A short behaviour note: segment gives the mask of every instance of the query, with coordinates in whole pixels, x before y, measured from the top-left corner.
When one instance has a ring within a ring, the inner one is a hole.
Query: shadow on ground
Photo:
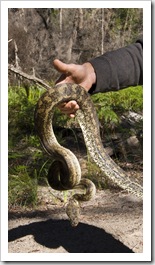
[[[22,237],[29,235],[33,235],[36,242],[46,247],[51,249],[55,249],[61,246],[69,253],[133,253],[133,251],[114,238],[109,234],[104,231],[104,230],[88,224],[81,223],[75,228],[70,226],[69,221],[65,220],[55,220],[49,219],[49,220],[30,223],[30,224],[20,226],[16,228],[9,230],[8,236],[9,242],[14,241]]]

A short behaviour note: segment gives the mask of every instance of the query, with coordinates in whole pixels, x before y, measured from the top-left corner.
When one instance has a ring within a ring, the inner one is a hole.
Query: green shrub
[[[27,97],[27,94],[25,89],[21,87],[9,87],[8,98],[9,118],[8,116],[9,124],[8,123],[9,131],[9,138],[13,137],[15,142],[20,140],[25,134],[29,135],[34,133],[34,111],[36,103],[39,98],[42,92],[38,89],[34,89],[33,87],[30,88],[29,97]]]
[[[37,180],[30,177],[27,171],[27,167],[21,165],[16,167],[16,171],[14,168],[14,170],[16,174],[9,174],[9,179],[8,184],[9,182],[8,189],[8,193],[9,207],[12,206],[20,205],[21,206],[35,206],[37,202]]]
[[[96,94],[92,96],[93,101],[96,107],[98,115],[99,118],[101,123],[107,128],[113,128],[119,125],[121,115],[128,111],[142,112],[143,106],[143,91],[142,86],[135,86],[137,87],[132,87],[118,91],[113,92],[101,93]]]

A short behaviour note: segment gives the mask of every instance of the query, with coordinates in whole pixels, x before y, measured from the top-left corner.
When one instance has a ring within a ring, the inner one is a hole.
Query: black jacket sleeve
[[[94,68],[96,75],[96,84],[91,88],[90,93],[94,94],[95,93],[102,92],[113,91],[125,88],[130,86],[143,85],[143,38],[139,38],[135,43],[119,49],[113,51],[107,52],[104,54],[89,61]]]

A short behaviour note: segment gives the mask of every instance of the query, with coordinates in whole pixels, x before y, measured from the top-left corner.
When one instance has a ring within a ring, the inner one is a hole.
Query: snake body
[[[76,157],[69,149],[65,148],[59,144],[55,136],[52,125],[52,120],[55,108],[58,104],[72,100],[76,100],[80,108],[76,113],[77,118],[83,134],[86,145],[92,159],[104,173],[110,179],[120,187],[139,197],[143,197],[143,190],[142,186],[135,182],[132,182],[124,171],[109,157],[104,148],[100,137],[99,122],[95,109],[90,96],[80,85],[67,83],[65,84],[59,84],[52,88],[52,87],[41,96],[37,104],[35,112],[35,125],[42,144],[47,153],[54,157],[54,161],[49,170],[48,176],[48,180],[51,187],[57,190],[65,190],[77,188],[81,188],[85,191],[84,194],[75,194],[70,200],[67,206],[66,211],[74,227],[78,224],[79,208],[79,201],[89,200],[95,195],[95,185],[88,179],[81,178],[81,171],[79,163]]]

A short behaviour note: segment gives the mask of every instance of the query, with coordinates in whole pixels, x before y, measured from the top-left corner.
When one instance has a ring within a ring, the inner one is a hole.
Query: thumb
[[[69,71],[70,67],[69,66],[69,65],[65,64],[67,63],[64,63],[58,59],[55,59],[53,62],[53,64],[56,70],[62,73],[70,72]]]

